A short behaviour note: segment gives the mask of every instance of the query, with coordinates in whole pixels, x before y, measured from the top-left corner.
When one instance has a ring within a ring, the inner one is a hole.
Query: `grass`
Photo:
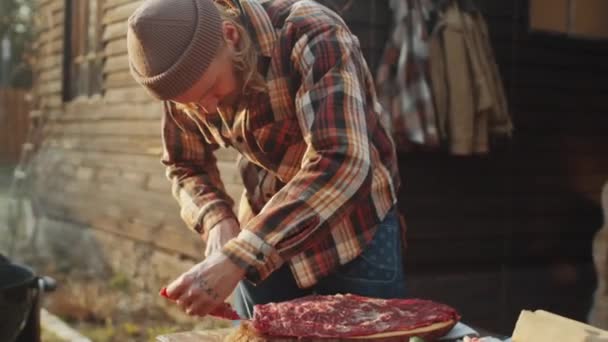
[[[118,341],[119,333],[117,329],[112,325],[107,325],[103,326],[91,324],[81,324],[76,327],[79,331],[81,333],[89,338],[93,341],[106,342],[114,341]]]
[[[184,313],[184,320],[179,322],[167,314],[166,308],[154,303],[142,303],[135,299],[138,291],[128,276],[117,274],[111,277],[102,279],[79,279],[73,276],[50,274],[62,285],[54,292],[46,296],[44,306],[47,310],[60,318],[83,335],[96,342],[108,342],[155,341],[156,336],[182,331],[216,329],[230,326],[229,322],[208,317],[196,319],[189,319]]]
[[[10,185],[12,177],[12,173],[14,169],[14,166],[0,165],[0,192],[4,192],[7,191]]]
[[[128,292],[131,287],[131,282],[129,278],[125,275],[121,273],[117,273],[110,279],[109,286],[113,289],[124,292]]]
[[[42,329],[41,332],[41,341],[48,342],[69,342],[57,336],[50,331]]]
[[[55,292],[45,295],[43,305],[47,310],[60,318],[74,329],[95,342],[138,342],[154,341],[157,336],[180,331],[212,329],[227,327],[226,322],[209,318],[195,319],[178,322],[167,314],[166,309],[154,303],[137,303],[136,295],[139,290],[128,275],[118,273],[108,278],[94,279],[80,277],[71,273],[70,269],[58,263],[51,269],[40,272],[56,279],[60,285]],[[5,206],[8,201],[8,192],[11,180],[13,167],[0,166],[0,233],[5,230],[7,220]],[[42,342],[68,342],[48,331],[42,330]],[[4,250],[4,241],[0,241],[0,250]]]
[[[108,322],[104,325],[88,324],[81,324],[76,326],[79,332],[96,342],[132,341],[155,341],[157,336],[177,332],[184,331],[174,324],[170,324],[151,326],[143,326],[133,322],[119,323]]]

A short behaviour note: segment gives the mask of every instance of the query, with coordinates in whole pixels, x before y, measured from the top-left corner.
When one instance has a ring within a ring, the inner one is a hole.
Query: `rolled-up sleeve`
[[[223,220],[229,218],[236,218],[232,209],[233,201],[227,194],[222,183],[213,152],[218,148],[217,144],[207,142],[195,122],[169,102],[165,102],[162,129],[163,156],[161,161],[166,167],[166,175],[172,183],[172,194],[179,203],[181,217],[188,227],[200,234],[205,238],[210,229]]]

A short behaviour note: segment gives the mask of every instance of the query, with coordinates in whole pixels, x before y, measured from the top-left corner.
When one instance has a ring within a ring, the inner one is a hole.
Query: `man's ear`
[[[222,32],[225,40],[230,48],[235,49],[237,48],[240,42],[240,33],[238,29],[234,24],[227,21],[222,22]]]

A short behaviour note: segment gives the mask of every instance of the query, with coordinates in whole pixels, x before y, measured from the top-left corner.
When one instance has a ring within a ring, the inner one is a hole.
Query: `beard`
[[[241,96],[240,97],[241,92],[237,90],[236,90],[222,98],[221,102],[218,104],[218,108],[220,109],[233,108],[237,105],[240,100]]]
[[[233,65],[233,69],[234,81],[235,85],[232,92],[224,96],[218,105],[218,110],[235,109],[239,106],[242,101],[243,97],[243,89],[244,81],[243,72]]]

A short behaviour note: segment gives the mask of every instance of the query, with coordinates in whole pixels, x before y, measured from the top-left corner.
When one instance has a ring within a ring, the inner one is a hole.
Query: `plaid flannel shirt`
[[[406,151],[410,150],[413,144],[425,146],[431,148],[438,148],[440,144],[440,136],[438,131],[436,115],[433,100],[430,76],[429,51],[428,43],[430,36],[427,28],[430,12],[434,9],[431,0],[391,0],[390,4],[394,17],[394,23],[392,33],[386,47],[379,67],[376,74],[376,80],[380,102],[388,112],[383,118],[399,149]]]
[[[245,188],[239,211],[240,234],[225,245],[221,251],[246,271],[246,278],[257,284],[287,261],[299,286],[308,288],[340,265],[357,257],[372,239],[378,224],[396,203],[399,180],[394,144],[379,120],[380,106],[376,96],[372,77],[365,62],[357,39],[338,15],[313,1],[279,0],[270,1],[242,0],[241,4],[251,22],[254,32],[250,32],[260,51],[260,69],[267,82],[267,91],[241,100],[241,109],[208,114],[188,113],[165,101],[163,124],[164,163],[167,167],[167,175],[173,182],[173,193],[180,204],[182,217],[189,227],[204,235],[222,220],[234,217],[231,200],[225,193],[213,153],[218,147],[234,147],[242,157],[239,163]]]

